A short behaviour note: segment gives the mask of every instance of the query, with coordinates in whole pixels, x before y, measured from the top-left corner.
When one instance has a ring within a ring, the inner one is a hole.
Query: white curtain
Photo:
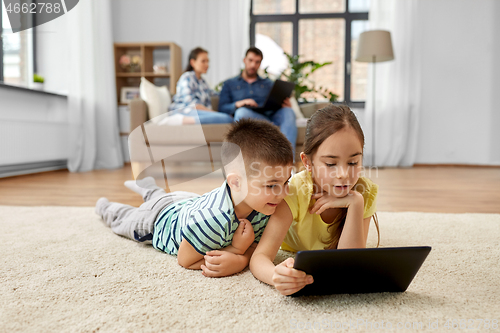
[[[205,77],[212,87],[229,78],[237,75],[242,67],[242,61],[249,46],[250,4],[250,0],[191,0],[182,2],[182,10],[179,14],[184,22],[189,22],[189,24],[184,24],[177,30],[181,37],[183,50],[183,63],[185,68],[190,50],[198,46],[205,48],[209,51],[210,67]]]
[[[117,168],[123,166],[123,157],[120,144],[114,73],[114,65],[112,27],[112,16],[110,0],[80,1],[76,7],[67,13],[68,17],[68,32],[69,40],[68,51],[70,68],[68,92],[70,132],[69,138],[72,149],[68,163],[68,169],[72,172],[83,172],[95,169],[110,168]]]
[[[420,98],[421,74],[421,53],[422,37],[420,33],[421,26],[418,0],[373,0],[370,5],[370,30],[378,29],[391,31],[395,59],[388,62],[369,64],[376,67],[375,118],[375,141],[376,147],[375,166],[412,166],[415,162],[417,147],[417,139],[419,114],[421,105]],[[367,141],[371,141],[372,133],[373,106],[374,100],[372,94],[372,68],[370,68],[367,88],[368,94],[366,105],[367,116],[365,133]],[[372,142],[366,146],[371,148],[369,155],[373,153]]]

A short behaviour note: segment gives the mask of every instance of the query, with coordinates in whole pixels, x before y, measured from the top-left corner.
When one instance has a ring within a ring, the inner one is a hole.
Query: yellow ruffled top
[[[316,200],[311,198],[313,191],[313,182],[310,171],[305,170],[294,175],[290,181],[289,188],[289,194],[285,199],[293,215],[293,221],[282,244],[281,249],[294,252],[305,250],[317,250],[324,249],[327,244],[325,242],[329,239],[330,235],[327,229],[328,225],[322,220],[320,215],[314,214],[310,214],[309,210],[314,204]],[[365,177],[360,177],[353,189],[361,193],[364,199],[364,213],[363,218],[372,217],[376,211],[376,198],[378,190],[378,186],[369,179]]]

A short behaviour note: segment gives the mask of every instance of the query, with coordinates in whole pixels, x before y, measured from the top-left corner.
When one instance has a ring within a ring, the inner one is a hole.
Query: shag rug
[[[379,213],[382,247],[432,245],[432,251],[406,292],[369,294],[319,296],[296,298],[282,296],[273,288],[256,280],[248,269],[234,276],[216,279],[203,277],[200,271],[186,270],[179,266],[174,257],[115,235],[104,225],[91,207],[22,207],[0,206],[0,251],[1,255],[0,282],[0,332],[242,332],[321,331],[346,332],[447,331],[490,332],[499,331],[500,305],[500,214]],[[369,246],[375,246],[376,232],[370,229]],[[276,262],[284,260],[291,253],[279,252]]]

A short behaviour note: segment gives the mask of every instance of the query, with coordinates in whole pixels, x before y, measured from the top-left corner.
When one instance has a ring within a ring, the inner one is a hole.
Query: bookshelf
[[[115,70],[116,90],[116,98],[118,105],[128,105],[125,103],[121,103],[121,92],[123,87],[139,87],[141,78],[144,77],[151,82],[159,86],[167,85],[172,96],[175,94],[176,84],[182,73],[182,68],[181,49],[177,44],[170,42],[160,42],[158,43],[114,43]],[[123,67],[120,61],[124,55],[128,55],[131,60],[138,60],[138,65],[131,64]],[[159,71],[156,67],[166,67],[165,71]]]
[[[120,134],[121,143],[126,162],[130,161],[128,154],[128,137],[130,130],[130,110],[127,103],[122,103],[121,98],[122,88],[129,87],[140,87],[141,76],[158,86],[167,86],[172,96],[176,93],[176,84],[182,73],[182,68],[181,49],[177,44],[170,42],[160,42],[158,43],[114,43],[114,50],[115,71],[116,91],[116,100],[118,105]],[[138,60],[138,65],[122,66],[120,61],[125,54],[129,60]],[[165,67],[163,71],[159,71],[158,65]]]

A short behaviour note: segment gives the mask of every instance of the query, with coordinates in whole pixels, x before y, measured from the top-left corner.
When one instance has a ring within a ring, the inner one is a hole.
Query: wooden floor
[[[478,167],[422,167],[408,168],[387,168],[376,170],[370,170],[368,176],[379,185],[378,211],[405,211],[459,213],[500,213],[500,168]],[[0,205],[15,205],[34,206],[45,205],[68,206],[93,206],[97,199],[104,196],[110,200],[137,206],[142,203],[141,197],[124,187],[123,182],[132,178],[131,166],[127,164],[124,168],[115,170],[102,170],[84,173],[71,173],[66,170],[55,171],[0,179]],[[171,190],[184,190],[201,194],[220,186],[222,177],[214,176],[195,179],[199,174],[183,169],[182,177],[179,173],[175,181],[178,185],[170,186]]]

